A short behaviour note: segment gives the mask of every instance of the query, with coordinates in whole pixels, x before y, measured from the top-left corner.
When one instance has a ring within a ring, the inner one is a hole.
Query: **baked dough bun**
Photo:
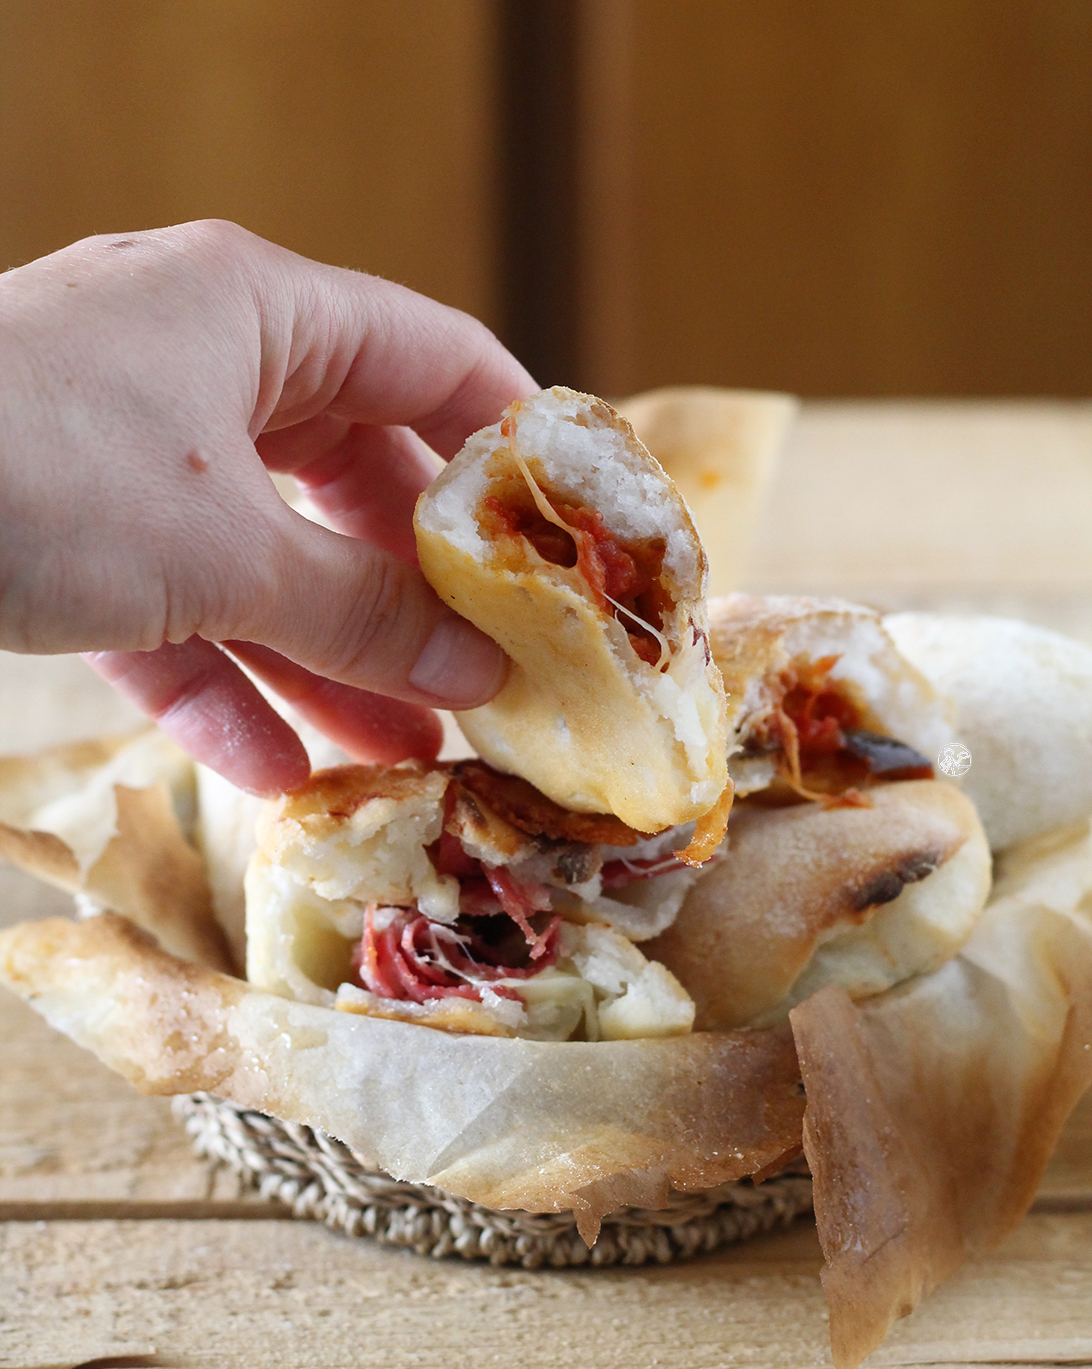
[[[730,821],[727,855],[698,879],[671,928],[645,946],[645,952],[670,968],[695,1000],[697,1031],[782,1021],[794,1005],[828,984],[842,985],[854,999],[876,994],[915,975],[931,972],[956,955],[976,924],[990,889],[990,856],[974,806],[953,787],[926,780],[882,785],[869,791],[869,807],[825,807],[818,803],[779,808],[737,806]]]
[[[457,715],[461,728],[480,755],[498,769],[522,775],[549,797],[572,811],[614,813],[632,828],[651,834],[710,813],[726,789],[724,694],[720,677],[707,652],[706,559],[688,509],[672,483],[618,414],[601,400],[558,387],[511,406],[503,422],[478,432],[419,499],[415,522],[421,567],[440,597],[501,644],[513,662],[507,682],[492,703]],[[639,603],[620,609],[590,585],[585,551],[600,547],[605,534],[608,569],[619,544],[637,567]],[[598,530],[571,537],[559,523],[592,525],[599,515]]]
[[[1092,647],[1041,627],[993,616],[920,613],[890,615],[883,622],[901,652],[955,704],[956,738],[969,749],[973,761],[959,787],[975,801],[992,848],[999,851],[1092,814]]]

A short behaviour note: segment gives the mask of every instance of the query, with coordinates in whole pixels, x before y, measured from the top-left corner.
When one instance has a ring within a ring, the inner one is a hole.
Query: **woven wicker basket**
[[[184,1123],[199,1154],[226,1163],[258,1188],[263,1196],[289,1205],[295,1216],[324,1221],[328,1226],[435,1257],[454,1255],[526,1268],[659,1263],[707,1252],[788,1222],[811,1207],[811,1179],[799,1174],[784,1174],[757,1187],[744,1180],[698,1194],[676,1194],[662,1210],[626,1209],[607,1217],[595,1245],[589,1249],[578,1235],[572,1213],[546,1214],[492,1210],[425,1185],[401,1182],[366,1167],[347,1146],[307,1126],[284,1122],[201,1093],[175,1098],[174,1111]]]

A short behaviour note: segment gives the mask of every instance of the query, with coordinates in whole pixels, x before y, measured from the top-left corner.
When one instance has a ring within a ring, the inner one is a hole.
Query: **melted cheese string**
[[[556,512],[535,480],[519,450],[516,439],[516,425],[513,415],[508,415],[501,424],[501,433],[507,440],[510,454],[523,477],[539,511],[546,520],[569,534],[577,544],[578,552],[583,550],[585,533],[565,522]],[[618,611],[626,615],[655,638],[659,645],[660,655],[654,667],[657,672],[662,672],[670,662],[671,650],[666,636],[637,614],[612,598],[603,590],[603,597]]]
[[[799,735],[797,727],[791,717],[779,705],[771,712],[777,723],[782,742],[782,750],[778,767],[782,776],[796,793],[808,801],[820,801],[825,808],[842,807],[871,807],[870,801],[855,788],[848,788],[839,796],[811,790],[804,785],[800,760]]]

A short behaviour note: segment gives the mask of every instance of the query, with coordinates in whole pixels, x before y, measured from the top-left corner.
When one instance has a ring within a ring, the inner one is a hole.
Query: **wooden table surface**
[[[0,996],[0,1366],[9,1369],[85,1366],[393,1366],[534,1368],[575,1364],[703,1369],[740,1365],[790,1369],[829,1363],[818,1244],[810,1221],[718,1254],[669,1267],[539,1272],[424,1259],[293,1221],[194,1158],[166,1100],[144,1098],[7,994]],[[890,608],[930,607],[1007,613],[1092,639],[1092,405],[827,404],[805,407],[756,537],[749,588],[833,592]],[[990,1257],[967,1266],[894,1331],[870,1365],[1092,1365],[1092,1095],[1072,1118],[1032,1214]],[[43,743],[125,726],[131,713],[77,662],[0,657],[0,752],[28,751]],[[68,911],[68,898],[0,867],[0,922]]]

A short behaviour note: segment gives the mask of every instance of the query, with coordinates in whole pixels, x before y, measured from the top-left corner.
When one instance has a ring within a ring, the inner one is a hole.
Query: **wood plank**
[[[1023,618],[1092,642],[1092,440],[1092,404],[1016,402],[950,403],[856,403],[806,404],[790,439],[755,531],[745,586],[753,592],[835,594],[892,611],[911,609],[991,613]]]
[[[807,1225],[688,1263],[664,1267],[533,1272],[427,1259],[345,1239],[306,1223],[101,1221],[10,1224],[0,1234],[0,1363],[5,1369],[75,1365],[95,1357],[144,1356],[161,1369],[301,1363],[316,1369],[362,1362],[427,1369],[479,1369],[483,1362],[542,1369],[579,1361],[609,1369],[666,1363],[677,1369],[718,1369],[729,1364],[795,1369],[829,1364],[817,1244]],[[1092,1359],[1092,1216],[1034,1216],[992,1256],[969,1265],[897,1328],[871,1362],[877,1365],[1088,1364]]]
[[[1092,553],[1087,532],[1092,516],[1092,403],[956,402],[806,404],[792,433],[755,538],[749,579],[769,593],[800,581],[846,587],[875,583],[930,589],[1003,590],[1014,587],[1086,594],[1092,586]]]
[[[305,1363],[314,1369],[358,1363],[462,1369],[485,1364],[516,1364],[529,1369],[579,1361],[608,1368],[669,1362],[683,1369],[719,1365],[745,1344],[750,1362],[817,1366],[825,1362],[825,1332],[814,1234],[806,1229],[723,1256],[665,1268],[532,1273],[445,1260],[435,1262],[341,1238],[310,1224],[99,1222],[12,1225],[0,1237],[4,1366],[71,1364],[97,1355],[148,1354],[170,1369],[255,1364],[255,1346],[263,1346],[262,1363]]]
[[[225,1166],[213,1168],[194,1155],[187,1135],[172,1115],[169,1100],[141,1096],[128,1082],[47,1025],[32,1009],[5,991],[0,996],[0,1037],[4,1042],[0,1087],[0,1218],[43,1218],[55,1215],[148,1212],[193,1216],[237,1212],[240,1204],[261,1204]]]

